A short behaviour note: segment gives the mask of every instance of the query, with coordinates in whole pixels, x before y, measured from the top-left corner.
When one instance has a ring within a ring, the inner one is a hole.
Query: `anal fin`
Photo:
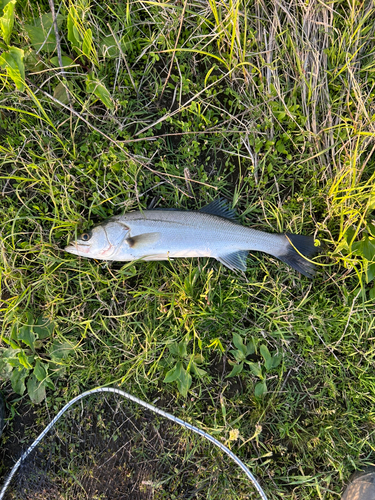
[[[242,250],[225,255],[219,256],[215,258],[225,266],[232,270],[237,270],[246,271],[247,266],[246,265],[246,261],[248,253],[247,250]]]

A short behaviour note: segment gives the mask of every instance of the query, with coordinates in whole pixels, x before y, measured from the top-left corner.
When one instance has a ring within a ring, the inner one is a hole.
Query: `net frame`
[[[267,500],[266,495],[255,477],[244,463],[226,446],[211,435],[195,426],[183,420],[120,389],[111,387],[100,387],[82,393],[71,400],[64,406],[16,462],[10,472],[0,492],[0,500],[3,500],[9,486],[18,469],[21,465],[69,408],[79,401],[93,394],[108,393],[116,394],[141,406],[146,409],[167,419],[197,434],[211,442],[234,461],[241,469],[254,486],[259,495],[262,500]]]

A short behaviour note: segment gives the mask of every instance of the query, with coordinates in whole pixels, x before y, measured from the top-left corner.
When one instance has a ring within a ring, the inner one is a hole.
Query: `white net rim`
[[[71,400],[65,405],[23,454],[13,467],[2,488],[0,494],[0,500],[2,500],[12,479],[22,462],[32,451],[66,411],[78,401],[90,395],[101,393],[113,393],[121,396],[129,400],[146,408],[154,413],[158,414],[181,426],[190,430],[208,440],[229,456],[242,470],[251,482],[259,494],[262,500],[267,500],[265,493],[256,479],[245,464],[230,450],[219,441],[209,434],[187,422],[164,411],[118,388],[104,387],[100,387],[82,393]]]

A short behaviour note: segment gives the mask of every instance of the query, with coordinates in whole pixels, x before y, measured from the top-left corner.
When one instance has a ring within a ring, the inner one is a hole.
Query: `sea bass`
[[[80,256],[104,260],[125,261],[139,260],[152,261],[191,257],[213,257],[232,270],[246,270],[246,258],[249,251],[258,251],[267,253],[279,259],[306,276],[312,277],[315,271],[314,265],[302,256],[310,257],[318,252],[313,237],[293,234],[274,234],[252,229],[241,225],[237,221],[237,214],[223,199],[218,199],[198,211],[171,209],[160,209],[131,212],[113,217],[79,236],[77,240],[66,247],[65,251]]]

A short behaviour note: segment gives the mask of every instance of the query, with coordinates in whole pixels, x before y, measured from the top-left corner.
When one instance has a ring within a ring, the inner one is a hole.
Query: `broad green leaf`
[[[119,49],[115,39],[112,35],[109,35],[104,38],[101,44],[101,51],[104,57],[113,58],[117,57],[119,54]]]
[[[92,93],[101,100],[106,107],[113,110],[113,103],[109,93],[105,86],[97,80],[96,81],[92,75],[93,74],[89,74],[86,81],[86,88],[88,92]]]
[[[227,378],[236,376],[241,373],[241,372],[243,369],[244,363],[242,363],[234,365],[232,371],[227,376]]]
[[[56,47],[56,40],[55,35],[52,30],[47,37],[48,31],[47,32],[40,26],[25,25],[25,28],[30,39],[31,43],[33,47],[36,51],[47,52],[53,52]]]
[[[369,283],[374,279],[375,275],[375,263],[371,263],[365,262],[366,278],[366,282]]]
[[[34,350],[34,345],[36,338],[32,330],[32,326],[30,325],[24,325],[19,329],[18,334],[18,339],[20,340],[27,345],[33,350]]]
[[[260,347],[260,352],[265,361],[265,366],[267,370],[271,370],[272,368],[272,357],[267,347],[268,346],[262,345]]]
[[[68,93],[66,87],[66,83],[65,85],[61,82],[55,87],[53,95],[60,103],[65,104],[65,105],[70,103]]]
[[[66,56],[61,56],[63,67],[68,67],[75,63],[74,62],[71,58]],[[59,58],[56,56],[50,59],[51,64],[52,64],[56,67],[60,67],[60,65]]]
[[[371,239],[366,235],[362,243],[362,252],[364,257],[369,261],[373,261],[375,258],[375,240],[371,238]]]
[[[13,0],[0,0],[0,15],[3,15],[5,7]]]
[[[267,386],[265,381],[260,381],[262,382],[258,382],[255,387],[254,393],[256,397],[261,397],[267,393]]]
[[[48,13],[43,15],[34,22],[34,24],[25,25],[25,28],[31,41],[32,45],[36,51],[49,52],[53,52],[56,47],[56,39],[54,30],[53,25],[52,13]],[[56,18],[58,27],[60,27],[64,18],[60,13]]]
[[[241,351],[244,356],[245,357],[246,357],[247,351],[247,347],[244,345],[243,340],[241,336],[235,332],[233,332],[233,343],[237,349]]]
[[[272,358],[272,368],[274,368],[278,367],[282,359],[282,353],[275,355]]]
[[[0,64],[1,68],[6,69],[8,76],[12,79],[16,86],[17,90],[23,91],[25,86],[24,84],[25,80],[25,73],[23,60],[24,56],[24,50],[14,47],[10,47],[8,52],[3,52],[0,57]]]
[[[92,30],[88,28],[85,32],[82,44],[82,51],[85,56],[90,60],[90,56],[92,51]]]
[[[26,70],[29,71],[40,71],[44,69],[45,67],[41,59],[36,55],[36,51],[29,47],[26,51],[24,57],[24,65]]]
[[[352,227],[348,227],[344,234],[345,239],[349,246],[352,242],[353,238],[354,237],[356,232],[354,228]]]
[[[193,360],[190,364],[191,368],[197,376],[202,377],[207,374],[207,371],[198,367],[194,361]]]
[[[286,150],[283,142],[281,141],[283,140],[278,140],[276,143],[276,148],[278,152],[285,154],[287,154],[287,150]]]
[[[11,46],[10,48],[9,46],[9,52],[13,58],[16,62],[21,78],[21,80],[18,87],[16,87],[20,90],[24,89],[25,76],[24,59],[24,52],[22,49],[15,47]]]
[[[34,404],[38,404],[45,399],[46,394],[45,390],[45,386],[43,382],[39,382],[33,374],[28,378],[27,385],[28,394],[31,400]]]
[[[172,355],[178,357],[179,355],[179,345],[176,341],[169,346],[169,350]]]
[[[244,355],[242,351],[237,349],[235,350],[230,350],[229,352],[235,357],[236,361],[240,363],[246,359],[246,355]]]
[[[234,332],[233,333],[233,343],[237,349],[241,350],[244,344],[243,345],[243,340],[241,336],[238,333]]]
[[[180,372],[179,378],[176,380],[178,389],[181,394],[185,397],[187,396],[187,393],[190,387],[192,382],[192,378],[190,374],[186,371],[186,370],[182,365]]]
[[[0,378],[8,378],[15,365],[20,368],[20,366],[17,355],[20,350],[11,348],[7,348],[0,351]],[[16,363],[12,363],[13,360]]]
[[[193,359],[194,363],[199,364],[205,363],[204,362],[204,358],[202,354],[196,354]]]
[[[47,373],[48,365],[43,364],[39,359],[37,359],[33,372],[33,373],[38,381],[43,381],[47,377]]]
[[[362,241],[356,242],[354,242],[351,246],[351,251],[356,255],[363,257],[363,243]]]
[[[18,326],[17,324],[13,324],[11,331],[10,338],[16,341],[18,338]]]
[[[53,390],[55,390],[55,386],[53,382],[51,381],[49,377],[46,377],[45,381],[44,379],[44,385],[49,388]]]
[[[181,358],[185,358],[187,355],[187,342],[184,340],[178,344],[178,349],[179,355]]]
[[[9,357],[7,359],[7,363],[12,367],[18,368],[19,369],[23,367],[23,366],[20,361],[18,356],[21,351],[20,349],[13,349],[13,348],[10,350],[14,351],[15,354],[16,352],[15,356]]]
[[[182,366],[182,362],[178,362],[170,371],[168,371],[164,379],[165,384],[166,383],[170,383],[176,381],[180,376]]]
[[[54,329],[54,323],[49,319],[42,316],[39,316],[33,328],[34,332],[37,334],[39,339],[44,339],[52,336]]]
[[[82,42],[82,38],[77,27],[79,24],[78,18],[78,14],[75,7],[71,5],[69,12],[67,20],[68,35],[68,39],[71,43],[73,48],[80,49]]]
[[[108,109],[113,109],[114,106],[109,92],[103,84],[99,83],[98,83],[95,90],[95,94],[103,103]]]
[[[65,358],[74,350],[72,346],[67,342],[63,342],[56,340],[55,340],[49,350],[49,354],[52,360],[55,361],[60,361]]]
[[[260,363],[246,362],[249,365],[250,369],[254,375],[260,378],[264,377],[263,376],[262,370],[260,365],[258,364]]]
[[[33,315],[31,312],[32,311],[26,311],[24,315],[24,324],[28,325],[32,325],[34,324],[34,320]]]
[[[30,363],[30,359],[32,362],[32,356],[27,356],[23,350],[21,350],[18,354],[18,360],[23,367],[29,370],[33,368],[33,367]]]
[[[255,339],[251,338],[246,347],[247,347],[246,355],[250,355],[254,353],[256,349],[254,340]]]
[[[359,255],[359,256],[363,257],[369,261],[373,261],[375,257],[375,240],[367,235],[365,235],[364,239],[360,241],[354,242],[351,247],[351,249],[355,255]]]
[[[20,395],[24,393],[26,388],[25,384],[25,380],[28,374],[28,372],[25,368],[21,368],[19,369],[14,369],[10,377],[10,379],[13,391]]]
[[[10,39],[14,24],[14,11],[16,3],[16,0],[10,0],[5,6],[3,10],[3,15],[0,19],[0,28],[2,37],[7,45],[9,45]]]

